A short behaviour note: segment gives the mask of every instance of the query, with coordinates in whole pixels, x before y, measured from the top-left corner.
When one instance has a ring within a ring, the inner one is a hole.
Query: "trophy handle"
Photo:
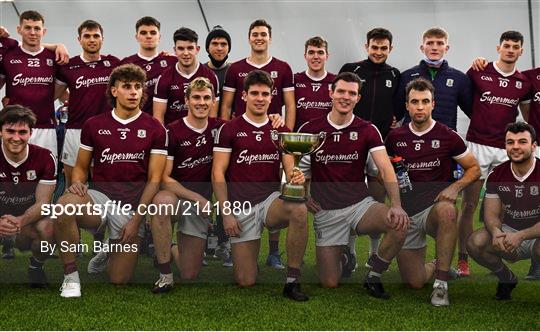
[[[318,135],[319,139],[318,146],[310,153],[314,153],[321,149],[324,144],[326,140],[326,132],[320,132]]]

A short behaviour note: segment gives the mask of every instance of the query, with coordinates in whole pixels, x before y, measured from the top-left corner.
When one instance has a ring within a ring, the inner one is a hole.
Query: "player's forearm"
[[[222,119],[227,121],[231,119],[232,107],[234,97],[234,93],[232,93],[228,91],[223,91],[223,95],[221,98],[221,117]]]
[[[75,166],[72,172],[72,183],[79,182],[84,184],[87,182],[87,178],[88,170],[84,171],[81,167]]]
[[[527,240],[536,239],[540,238],[540,222],[538,222],[533,226],[520,231],[523,235],[524,240]]]
[[[282,157],[282,163],[285,174],[287,181],[290,181],[295,164],[294,163],[294,157],[291,155],[287,154],[283,154]]]
[[[228,194],[227,185],[224,174],[220,172],[213,171],[212,176],[212,184],[215,197],[219,204],[220,210],[223,206],[224,202],[228,202]],[[224,211],[219,211],[222,212]]]
[[[172,178],[170,178],[163,182],[163,188],[173,193],[178,197],[181,199],[185,200],[196,201],[200,199],[201,195],[188,189],[181,184],[181,183],[176,180]]]
[[[285,125],[291,130],[293,130],[295,126],[296,116],[296,108],[294,102],[294,98],[293,96],[293,100],[286,103],[285,112]]]
[[[500,231],[501,231],[502,223],[499,217],[485,215],[484,220],[485,226],[489,233],[492,235]]]
[[[474,166],[467,169],[465,169],[463,176],[457,181],[452,184],[452,186],[455,186],[458,192],[460,192],[472,183],[478,180],[481,175],[481,173],[480,169],[478,165],[474,165]]]
[[[20,226],[21,228],[25,226],[30,225],[38,221],[44,217],[47,217],[41,215],[41,208],[42,204],[47,204],[51,202],[36,202],[35,204],[28,208],[25,212],[21,217],[21,224]]]
[[[384,183],[384,186],[389,197],[391,202],[391,206],[396,207],[401,207],[401,203],[399,189],[396,176],[392,169],[384,169],[384,168],[380,170],[381,177]]]
[[[137,206],[147,207],[151,204],[152,200],[159,190],[160,183],[152,181],[153,182],[147,182],[144,188],[140,199]],[[143,215],[139,213],[142,212],[138,207],[135,207],[134,215],[132,218],[139,226],[143,220]]]

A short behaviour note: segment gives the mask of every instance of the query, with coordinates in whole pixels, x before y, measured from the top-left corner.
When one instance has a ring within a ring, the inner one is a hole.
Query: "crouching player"
[[[324,131],[327,139],[321,149],[311,156],[311,197],[307,204],[310,211],[314,213],[314,225],[316,233],[316,254],[320,280],[324,287],[336,287],[345,269],[353,270],[352,257],[347,247],[350,233],[374,235],[386,233],[372,262],[372,268],[368,274],[364,285],[372,296],[385,299],[389,298],[381,282],[381,276],[400,249],[404,240],[409,221],[406,213],[401,207],[399,193],[394,173],[379,132],[372,124],[353,115],[353,109],[360,99],[361,81],[356,74],[345,72],[338,75],[333,81],[330,94],[333,105],[329,114],[308,122],[298,129],[302,132],[317,134]],[[391,200],[390,208],[368,196],[364,170],[369,153],[380,171]]]
[[[487,178],[484,214],[485,227],[473,232],[468,241],[468,251],[474,260],[494,273],[499,280],[495,297],[498,300],[510,300],[512,290],[516,287],[518,280],[512,271],[503,263],[502,259],[512,262],[531,258],[540,262],[540,160],[534,156],[537,145],[537,137],[534,128],[528,124],[519,122],[507,125],[505,136],[505,147],[509,160],[494,168]]]
[[[308,297],[302,292],[299,284],[300,270],[307,243],[308,234],[307,225],[307,210],[304,204],[287,202],[279,198],[280,164],[282,164],[287,177],[292,183],[302,184],[305,180],[302,172],[293,168],[294,162],[292,156],[281,154],[271,141],[271,133],[272,127],[267,113],[272,97],[273,81],[268,73],[260,70],[254,70],[245,77],[242,98],[246,103],[246,112],[223,125],[218,132],[214,149],[212,175],[213,188],[220,205],[225,233],[231,237],[235,280],[241,287],[254,286],[258,271],[257,261],[260,247],[260,238],[264,227],[273,230],[288,227],[286,245],[288,264],[286,282],[283,292],[284,296],[297,301],[307,301]],[[277,131],[288,131],[287,127],[280,127]]]
[[[56,240],[61,247],[68,248],[79,242],[78,227],[95,230],[108,226],[110,242],[108,256],[108,272],[111,284],[125,284],[130,280],[137,262],[138,250],[144,235],[144,222],[141,207],[148,206],[157,192],[166,161],[166,129],[155,119],[141,111],[140,107],[144,101],[143,92],[146,77],[143,69],[131,64],[116,67],[111,74],[107,90],[107,95],[111,104],[114,108],[111,112],[98,115],[86,121],[81,131],[81,144],[72,177],[72,184],[57,203],[63,205],[88,206],[88,209],[81,209],[77,215],[65,213],[59,216],[54,226]],[[61,297],[79,297],[81,293],[80,282],[75,259],[76,252],[69,250],[60,250],[60,256],[64,264],[64,280],[61,290]],[[86,185],[87,176],[91,161],[94,165],[93,181],[89,190]]]
[[[406,240],[397,258],[401,278],[409,287],[420,288],[435,274],[434,290],[431,296],[431,303],[435,306],[449,306],[447,282],[450,276],[450,267],[457,240],[458,232],[456,202],[457,196],[465,187],[480,177],[480,170],[475,158],[467,148],[462,138],[453,130],[432,118],[432,113],[435,103],[433,99],[434,88],[430,81],[418,77],[407,84],[405,93],[406,99],[405,105],[411,120],[409,124],[391,131],[386,140],[386,145],[389,155],[402,157],[407,168],[412,188],[405,188],[401,195],[404,208],[411,217],[411,221]],[[426,255],[426,233],[435,239],[436,255],[436,262],[425,263]],[[459,180],[452,183],[452,159],[463,167],[465,175]]]
[[[50,151],[28,142],[32,134],[32,130],[36,122],[36,116],[27,108],[17,105],[5,107],[0,113],[1,143],[2,153],[0,157],[0,237],[15,237],[15,246],[21,250],[32,250],[32,255],[30,259],[28,273],[31,287],[45,287],[47,282],[43,267],[44,261],[49,255],[49,249],[53,242],[53,227],[50,219],[41,214],[46,210],[43,205],[51,203],[56,181],[56,161]]]

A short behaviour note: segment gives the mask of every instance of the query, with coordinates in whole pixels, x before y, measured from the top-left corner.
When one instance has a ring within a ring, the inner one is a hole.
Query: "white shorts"
[[[101,224],[98,229],[103,229],[103,227],[108,226],[109,228],[109,238],[113,240],[120,239],[120,235],[123,228],[128,222],[132,216],[132,212],[128,215],[121,214],[117,214],[117,206],[114,210],[112,206],[108,206],[108,210],[106,216],[101,220]],[[113,201],[104,194],[96,190],[88,189],[88,194],[91,198],[94,204],[98,204],[104,207],[108,201]],[[138,234],[140,238],[144,238],[145,232],[145,224],[144,218],[140,225]]]
[[[208,227],[211,222],[211,217],[204,215],[200,215],[201,211],[197,211],[197,207],[193,204],[189,204],[189,209],[182,211],[180,216],[178,216],[179,224],[178,222],[177,232],[181,232],[183,234],[192,236],[200,238],[206,240],[208,235]]]
[[[281,193],[276,191],[271,194],[263,201],[251,207],[251,213],[247,214],[242,213],[235,216],[240,224],[241,232],[239,236],[230,238],[231,243],[238,243],[261,239],[261,234],[265,225],[265,221],[268,210],[273,201],[277,199]]]
[[[402,249],[420,249],[426,247],[427,243],[426,240],[427,228],[426,230],[427,220],[430,212],[434,205],[432,205],[420,212],[419,212],[410,218],[410,222],[406,238],[402,247]]]
[[[349,241],[349,237],[351,230],[356,234],[356,228],[358,224],[363,216],[373,204],[378,203],[370,195],[359,202],[341,209],[329,210],[322,210],[315,214],[313,223],[316,235],[316,246],[332,246],[347,245]]]
[[[520,260],[529,259],[531,258],[533,254],[532,250],[535,243],[538,239],[530,239],[528,240],[524,240],[520,246],[516,250],[518,257],[516,261]],[[504,225],[503,223],[501,228],[503,232],[508,233],[514,233],[518,231],[505,224]]]
[[[35,128],[32,130],[32,134],[30,138],[29,143],[45,148],[51,151],[51,152],[57,159],[58,155],[58,148],[56,131],[55,129],[39,128]]]
[[[63,148],[61,161],[66,165],[73,167],[75,166],[80,143],[81,129],[67,129],[66,131]]]
[[[485,180],[492,169],[497,166],[508,160],[506,150],[489,146],[484,145],[472,142],[467,142],[468,147],[471,152],[477,160],[481,170],[481,175],[480,180]]]

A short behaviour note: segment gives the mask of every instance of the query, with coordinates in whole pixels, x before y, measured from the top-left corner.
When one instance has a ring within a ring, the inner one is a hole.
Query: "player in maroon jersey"
[[[152,115],[153,99],[155,86],[159,77],[165,69],[177,63],[177,57],[158,52],[158,46],[161,38],[160,29],[161,23],[156,19],[149,16],[145,16],[138,20],[135,25],[136,33],[135,37],[139,45],[139,50],[137,53],[127,57],[122,60],[121,64],[132,63],[141,67],[146,73],[147,80],[145,86],[145,90],[147,98],[141,109],[145,112]]]
[[[274,82],[274,87],[272,91],[272,101],[267,114],[283,114],[282,109],[285,105],[285,118],[286,126],[290,129],[294,129],[296,114],[293,75],[291,68],[287,63],[271,56],[269,51],[269,47],[272,40],[272,26],[262,18],[253,22],[250,26],[248,32],[248,39],[250,46],[250,56],[242,60],[233,63],[227,72],[226,76],[221,105],[221,117],[227,121],[232,117],[238,117],[244,113],[246,108],[246,104],[242,97],[243,85],[244,79],[248,73],[255,69],[264,70],[270,74]],[[269,234],[269,244],[270,248],[266,264],[278,269],[284,269],[279,254],[279,232],[274,232]]]
[[[138,251],[144,232],[143,217],[141,207],[147,206],[157,192],[166,161],[166,132],[164,127],[148,114],[141,111],[140,107],[143,103],[143,92],[146,76],[141,68],[132,64],[118,66],[111,74],[107,91],[110,103],[115,106],[112,112],[100,114],[86,121],[81,131],[81,144],[68,193],[59,199],[58,204],[65,207],[69,205],[89,207],[81,210],[75,215],[65,213],[60,215],[54,225],[56,239],[58,244],[68,247],[79,242],[77,227],[96,230],[108,226],[110,245],[103,250],[108,253],[108,273],[112,284],[126,284],[131,278],[137,261]],[[64,278],[61,297],[79,297],[81,292],[74,251],[60,249],[60,256],[64,264]],[[85,184],[91,162],[93,162],[93,181],[89,190]]]
[[[425,78],[416,78],[406,85],[406,106],[411,122],[390,132],[386,139],[385,144],[390,156],[398,156],[403,157],[413,189],[401,195],[404,208],[410,216],[411,223],[404,243],[397,260],[402,280],[412,288],[422,288],[435,274],[434,290],[431,296],[431,303],[436,306],[449,306],[447,281],[450,277],[450,267],[458,236],[457,213],[455,203],[459,192],[479,178],[480,170],[476,160],[461,137],[450,128],[432,118],[434,106],[434,86]],[[427,243],[426,233],[435,239],[436,253],[436,262],[425,263]],[[452,183],[453,159],[464,169],[463,177]]]
[[[52,253],[46,250],[41,250],[46,243],[47,250],[54,241],[53,227],[50,219],[43,215],[42,205],[51,202],[56,182],[56,161],[53,155],[46,149],[28,143],[36,120],[35,115],[28,109],[19,105],[11,105],[3,109],[0,113],[0,121],[2,153],[0,159],[0,237],[16,237],[15,244],[20,250],[32,250],[28,272],[31,287],[45,287],[47,282],[43,268],[44,260]]]
[[[71,184],[71,174],[76,161],[80,139],[81,129],[86,120],[95,115],[112,110],[107,102],[105,94],[111,71],[119,64],[119,59],[111,55],[104,55],[100,53],[103,43],[103,28],[98,22],[91,20],[85,20],[78,28],[78,40],[82,49],[82,53],[71,58],[68,65],[61,66],[56,78],[57,90],[64,91],[69,88],[69,116],[61,160],[64,165],[64,170],[66,177],[66,188]]]
[[[335,74],[327,72],[325,67],[328,56],[328,42],[321,37],[317,36],[306,40],[304,57],[308,68],[303,72],[296,73],[294,76],[296,109],[296,117],[294,129],[296,131],[301,125],[310,120],[327,114],[332,109],[332,102],[329,93],[332,83],[336,76]]]
[[[473,230],[473,216],[478,203],[483,180],[487,178],[489,171],[507,159],[503,138],[506,125],[515,121],[518,114],[518,104],[526,120],[528,115],[531,84],[526,77],[516,69],[516,64],[523,51],[523,35],[516,31],[507,31],[502,34],[497,49],[499,56],[498,60],[488,64],[485,70],[481,72],[470,69],[467,73],[471,80],[474,88],[473,107],[472,115],[466,138],[468,142],[469,148],[477,160],[482,172],[480,179],[469,186],[463,192],[463,199],[461,209],[459,240],[459,258],[458,267],[461,276],[469,276],[469,270],[467,262],[466,243]]]
[[[486,188],[484,223],[485,227],[474,232],[470,237],[467,244],[468,251],[474,260],[491,271],[499,278],[495,299],[499,300],[510,300],[512,290],[516,287],[518,279],[502,260],[513,262],[523,259],[533,258],[540,262],[540,160],[534,156],[537,145],[537,137],[534,128],[528,124],[520,122],[507,125],[505,136],[505,146],[509,160],[494,168],[488,176]]]
[[[53,122],[54,114],[54,100],[61,95],[55,93],[54,79],[57,73],[56,54],[42,45],[41,40],[46,31],[43,15],[35,11],[26,11],[21,14],[17,31],[21,36],[22,41],[20,46],[14,47],[6,51],[2,58],[2,65],[0,71],[0,88],[6,83],[6,95],[9,104],[19,104],[31,109],[37,115],[37,122],[30,142],[48,149],[56,156],[57,152],[57,140]]]
[[[338,286],[339,280],[345,270],[353,270],[350,252],[347,247],[351,231],[357,234],[377,234],[386,233],[377,253],[372,261],[372,268],[368,274],[364,285],[372,296],[386,299],[390,296],[385,292],[380,278],[400,249],[406,234],[409,221],[406,212],[402,209],[395,174],[391,165],[379,132],[374,125],[353,115],[353,109],[360,98],[361,80],[355,73],[345,72],[338,75],[332,84],[331,94],[333,107],[329,114],[305,123],[299,131],[316,134],[322,132],[326,133],[326,140],[320,149],[310,157],[311,181],[310,185],[311,197],[307,204],[309,210],[314,213],[314,226],[316,234],[316,253],[320,280],[323,286],[333,288]],[[371,155],[380,172],[391,201],[390,209],[368,195],[364,171],[368,154]]]
[[[175,66],[171,66],[162,73],[159,78],[155,88],[153,100],[153,116],[162,123],[169,124],[176,120],[181,119],[187,115],[187,107],[185,104],[185,92],[190,82],[195,78],[200,77],[207,77],[215,87],[215,91],[219,91],[217,78],[213,71],[200,63],[197,58],[200,48],[198,44],[198,36],[196,32],[188,28],[182,27],[174,32],[173,38],[174,42],[174,49],[178,60]],[[217,103],[212,104],[213,112],[217,114]]]
[[[272,127],[269,122],[268,110],[272,96],[273,81],[269,73],[261,70],[254,70],[245,78],[243,98],[246,102],[246,113],[230,121],[220,128],[214,149],[212,176],[213,188],[222,213],[225,232],[231,237],[235,279],[241,287],[254,286],[258,271],[257,261],[260,245],[261,232],[265,226],[271,230],[288,227],[286,246],[288,262],[286,285],[283,292],[284,296],[297,301],[305,301],[309,298],[301,291],[299,282],[300,270],[307,243],[307,211],[304,204],[292,203],[279,199],[280,167],[282,163],[287,178],[294,183],[304,183],[303,173],[293,167],[292,155],[282,155],[272,142],[270,134]],[[285,127],[280,127],[277,131],[290,131]]]

